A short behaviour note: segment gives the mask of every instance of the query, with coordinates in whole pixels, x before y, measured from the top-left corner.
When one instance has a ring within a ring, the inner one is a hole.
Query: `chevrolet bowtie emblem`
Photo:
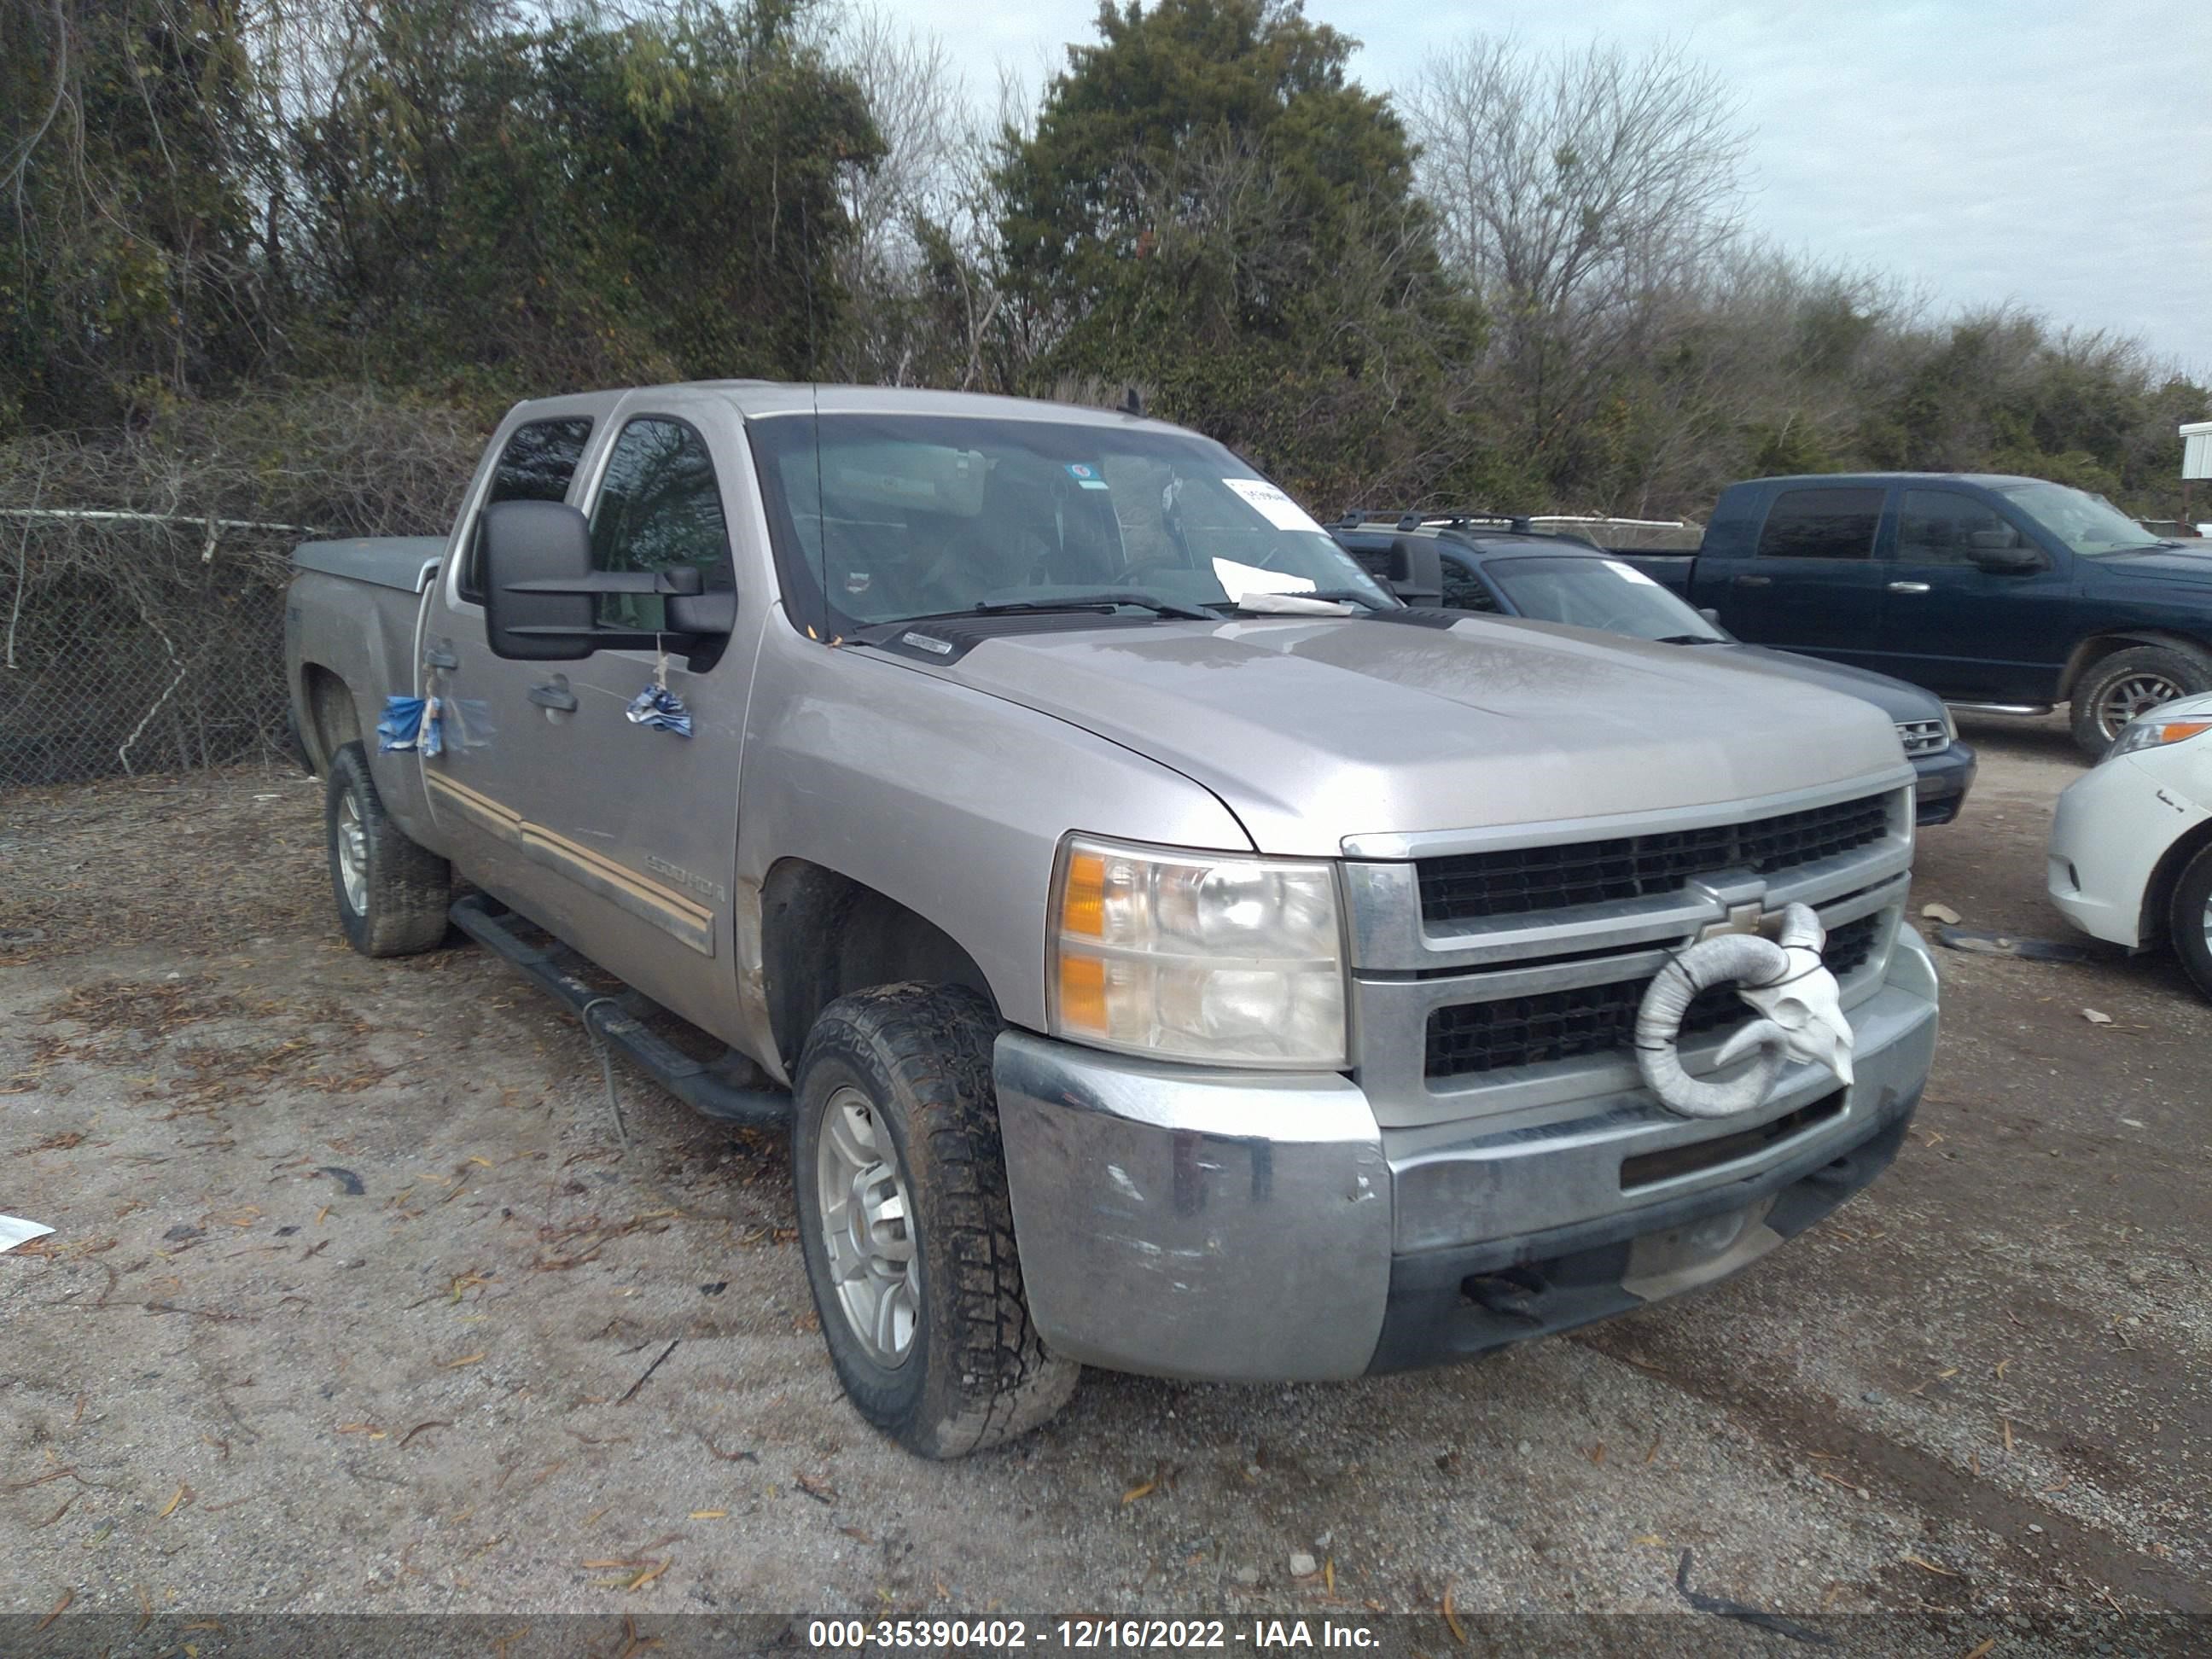
[[[1698,941],[1727,934],[1756,934],[1762,932],[1766,915],[1760,902],[1754,902],[1729,906],[1725,921],[1709,924],[1700,930],[1697,937]]]

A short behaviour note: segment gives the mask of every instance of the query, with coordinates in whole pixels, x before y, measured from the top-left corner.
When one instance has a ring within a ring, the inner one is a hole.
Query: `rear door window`
[[[1469,562],[1448,551],[1441,558],[1443,596],[1441,604],[1448,608],[1488,613],[1498,612],[1499,605],[1481,578]]]
[[[1771,507],[1756,549],[1758,556],[1837,560],[1866,560],[1871,557],[1883,507],[1884,492],[1880,487],[1816,487],[1785,490],[1778,495]]]
[[[517,428],[501,451],[483,501],[484,507],[509,501],[563,501],[593,428],[592,418],[580,416],[532,422]],[[480,527],[469,539],[459,579],[459,592],[463,600],[482,603],[482,535]]]

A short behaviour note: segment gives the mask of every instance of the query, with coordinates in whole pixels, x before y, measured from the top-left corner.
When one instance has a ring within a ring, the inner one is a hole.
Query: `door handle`
[[[1887,591],[1893,593],[1905,594],[1923,594],[1930,592],[1930,584],[1923,581],[1898,580],[1887,583]]]
[[[579,707],[576,696],[563,686],[556,684],[532,685],[528,693],[528,699],[532,703],[552,710],[573,712]]]
[[[1761,587],[1771,585],[1771,578],[1764,575],[1738,574],[1732,579],[1734,585],[1747,587]]]

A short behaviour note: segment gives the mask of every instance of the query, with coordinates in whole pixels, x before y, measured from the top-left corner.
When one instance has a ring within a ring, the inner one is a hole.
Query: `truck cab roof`
[[[1885,487],[1892,484],[1938,482],[1995,489],[2021,485],[2039,481],[2021,475],[1940,471],[1898,471],[1788,475],[1769,475],[1741,482],[1729,487],[1731,490],[1767,486]]]
[[[509,410],[508,423],[518,423],[551,416],[609,413],[619,406],[650,403],[658,393],[720,396],[745,420],[793,414],[896,414],[1042,421],[1173,432],[1182,430],[1170,423],[1118,410],[991,394],[921,389],[734,379],[601,390],[526,401]]]

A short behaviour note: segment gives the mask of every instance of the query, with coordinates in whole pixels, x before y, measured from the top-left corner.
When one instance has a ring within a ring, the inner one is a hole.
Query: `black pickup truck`
[[[1735,484],[1723,493],[1695,555],[1624,553],[1630,562],[1717,617],[1737,637],[1884,673],[1921,685],[1954,704],[2030,714],[2069,702],[2074,738],[2087,752],[2100,756],[2130,720],[2172,698],[2212,690],[2212,549],[2200,540],[2165,540],[2099,496],[2045,481],[2001,475],[1886,473],[1768,477]]]

